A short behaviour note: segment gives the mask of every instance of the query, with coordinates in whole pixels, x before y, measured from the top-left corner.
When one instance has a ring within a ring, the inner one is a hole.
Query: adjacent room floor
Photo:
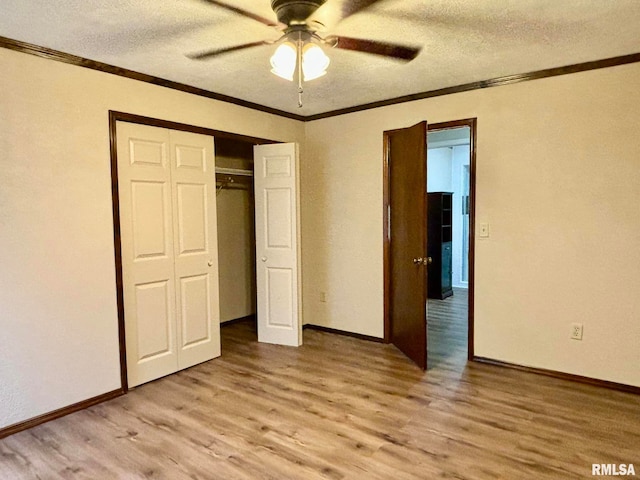
[[[139,387],[119,398],[0,440],[0,478],[7,479],[273,479],[421,479],[444,478],[469,479],[566,479],[591,478],[591,463],[633,463],[640,468],[640,400],[639,396],[493,366],[447,360],[446,354],[434,346],[432,368],[426,373],[414,366],[393,346],[305,329],[303,346],[297,349],[256,343],[252,323],[239,323],[222,328],[223,357]]]
[[[442,300],[428,299],[428,334],[427,338],[428,352],[428,369],[441,368],[451,368],[462,370],[467,360],[468,354],[468,290],[463,288],[454,288],[454,294]]]

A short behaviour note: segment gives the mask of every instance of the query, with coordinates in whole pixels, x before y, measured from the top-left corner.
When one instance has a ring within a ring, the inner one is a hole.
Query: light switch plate
[[[479,228],[479,237],[486,238],[490,237],[489,236],[489,224],[487,223],[480,223]]]

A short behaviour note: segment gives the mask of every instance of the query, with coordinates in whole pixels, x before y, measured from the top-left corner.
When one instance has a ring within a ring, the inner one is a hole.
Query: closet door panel
[[[144,283],[136,285],[135,301],[136,307],[135,313],[136,315],[138,362],[146,362],[172,354],[171,335],[173,328],[171,313],[169,309],[170,301],[170,290],[168,280],[158,282]]]
[[[119,193],[125,323],[128,382],[130,387],[176,372],[178,365],[176,331],[173,230],[172,222],[171,179],[169,156],[169,136],[167,130],[123,122],[117,122],[118,181]]]
[[[209,222],[207,209],[208,205],[207,198],[207,185],[178,183],[176,186],[177,202],[179,255],[192,254],[205,254],[209,251],[208,244],[208,226]]]
[[[178,341],[179,348],[178,361],[180,370],[220,355],[217,242],[216,229],[215,179],[213,139],[208,136],[185,132],[170,131],[171,141],[172,182],[174,213],[173,221],[176,283],[178,287],[176,292]]]
[[[211,317],[210,304],[207,300],[211,296],[209,276],[205,274],[181,279],[182,331],[182,347],[190,347],[200,343],[210,341],[211,337]]]
[[[166,258],[168,253],[166,229],[170,226],[168,220],[167,209],[170,209],[168,186],[166,182],[160,181],[151,182],[133,180],[131,184],[131,201],[134,257],[134,261],[162,257]]]
[[[298,150],[296,144],[274,144],[254,146],[254,175],[256,230],[257,310],[258,338],[260,342],[294,346],[302,345],[301,275],[300,264]]]

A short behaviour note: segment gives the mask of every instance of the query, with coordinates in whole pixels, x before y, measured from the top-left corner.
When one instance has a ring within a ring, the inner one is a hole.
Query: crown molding
[[[217,100],[295,120],[306,122],[392,105],[424,99],[487,88],[514,84],[522,82],[640,62],[640,53],[631,54],[519,74],[510,75],[407,95],[307,116],[296,114],[195,87],[127,69],[103,63],[44,47],[0,36],[0,47],[44,58],[108,73],[208,98]]]
[[[610,58],[541,70],[520,74],[509,75],[455,86],[397,97],[389,99],[308,116],[304,117],[304,121],[312,121],[365,110],[423,99],[493,87],[508,85],[522,82],[581,72],[640,62],[640,53],[634,53]]]
[[[212,99],[217,100],[296,120],[303,121],[306,117],[262,105],[177,82],[96,61],[73,55],[56,50],[0,36],[0,47],[60,62],[91,69],[172,89]]]

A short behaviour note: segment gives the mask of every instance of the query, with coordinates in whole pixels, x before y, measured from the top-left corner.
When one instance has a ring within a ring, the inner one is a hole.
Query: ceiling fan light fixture
[[[195,60],[207,59],[232,52],[265,45],[279,44],[270,59],[272,73],[291,82],[297,79],[298,106],[302,108],[303,83],[324,76],[330,63],[330,58],[323,52],[323,47],[335,48],[356,51],[409,62],[419,54],[421,48],[380,41],[331,35],[318,35],[346,18],[367,8],[380,0],[291,0],[271,0],[271,7],[277,17],[277,22],[227,3],[228,1],[206,0],[211,4],[268,26],[276,27],[281,33],[280,38],[273,41],[269,40],[255,41],[223,48],[215,48],[187,56]]]
[[[304,77],[304,81],[309,81],[325,75],[330,62],[329,57],[324,52],[320,46],[314,43],[306,43],[302,49],[302,69]]]
[[[270,62],[272,67],[271,72],[276,75],[287,80],[292,81],[295,73],[297,57],[297,51],[295,45],[290,42],[284,42],[279,46],[271,57]]]

